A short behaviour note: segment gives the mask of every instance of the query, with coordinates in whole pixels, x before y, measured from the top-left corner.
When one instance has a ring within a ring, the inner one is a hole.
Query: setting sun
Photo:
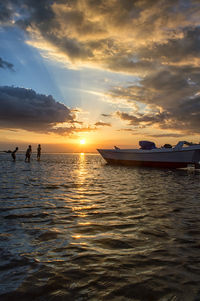
[[[83,144],[81,145],[85,144],[86,140],[85,142],[85,139],[81,139],[80,142],[80,144]]]

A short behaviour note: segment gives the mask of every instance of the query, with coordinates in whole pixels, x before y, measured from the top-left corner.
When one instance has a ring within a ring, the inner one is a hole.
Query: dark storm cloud
[[[14,67],[13,64],[10,63],[4,60],[0,57],[0,68],[5,68],[3,69],[7,68],[13,71],[14,70],[13,67]]]
[[[47,132],[51,132],[53,128],[57,123],[72,122],[74,121],[74,117],[70,110],[63,104],[55,101],[53,97],[49,95],[49,96],[38,94],[34,91],[30,89],[19,88],[11,87],[0,87],[0,128],[15,128],[27,130],[32,131]]]

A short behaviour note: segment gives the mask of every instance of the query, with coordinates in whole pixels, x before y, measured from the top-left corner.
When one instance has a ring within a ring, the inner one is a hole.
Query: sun
[[[80,142],[81,146],[82,145],[86,143],[85,139],[81,139]]]

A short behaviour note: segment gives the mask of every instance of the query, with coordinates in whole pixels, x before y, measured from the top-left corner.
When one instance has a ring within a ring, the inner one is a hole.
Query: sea
[[[163,301],[200,301],[200,172],[191,168],[174,170],[170,169],[139,168],[108,165],[98,154],[42,154],[39,163],[33,153],[30,163],[24,162],[24,154],[17,154],[16,162],[12,162],[10,154],[0,153],[0,300],[39,301],[57,301],[110,300],[123,301],[127,300],[142,301],[158,300]]]

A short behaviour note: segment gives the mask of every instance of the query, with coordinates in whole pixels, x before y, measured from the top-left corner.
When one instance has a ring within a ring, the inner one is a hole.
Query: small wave
[[[70,183],[72,184],[61,184],[60,186],[68,189],[73,188],[80,188],[84,186],[84,184],[74,183]]]
[[[58,232],[54,231],[47,231],[43,233],[38,236],[37,239],[41,241],[47,241],[57,239],[57,238],[59,234]]]
[[[0,300],[92,300],[107,300],[176,301],[200,300],[199,280],[200,270],[199,254],[200,216],[200,208],[198,199],[200,191],[199,182],[199,174],[193,174],[147,169],[124,168],[105,166],[98,155],[91,156],[85,155],[85,161],[79,162],[79,155],[66,154],[44,155],[40,164],[33,160],[30,165],[19,160],[14,165],[0,160],[0,189],[1,193],[0,204],[0,269]]]
[[[25,214],[11,214],[3,217],[6,219],[28,219],[37,218],[42,219],[48,216],[48,214],[46,213],[32,214],[34,213],[29,213]]]
[[[100,246],[104,248],[111,249],[130,249],[132,248],[132,244],[131,244],[127,242],[121,241],[123,240],[115,239],[103,238],[99,240],[95,240],[95,243]]]
[[[61,186],[54,184],[56,185],[52,184],[50,185],[43,186],[43,189],[51,189],[49,190],[53,189],[51,190],[55,189],[59,189],[60,187]]]

